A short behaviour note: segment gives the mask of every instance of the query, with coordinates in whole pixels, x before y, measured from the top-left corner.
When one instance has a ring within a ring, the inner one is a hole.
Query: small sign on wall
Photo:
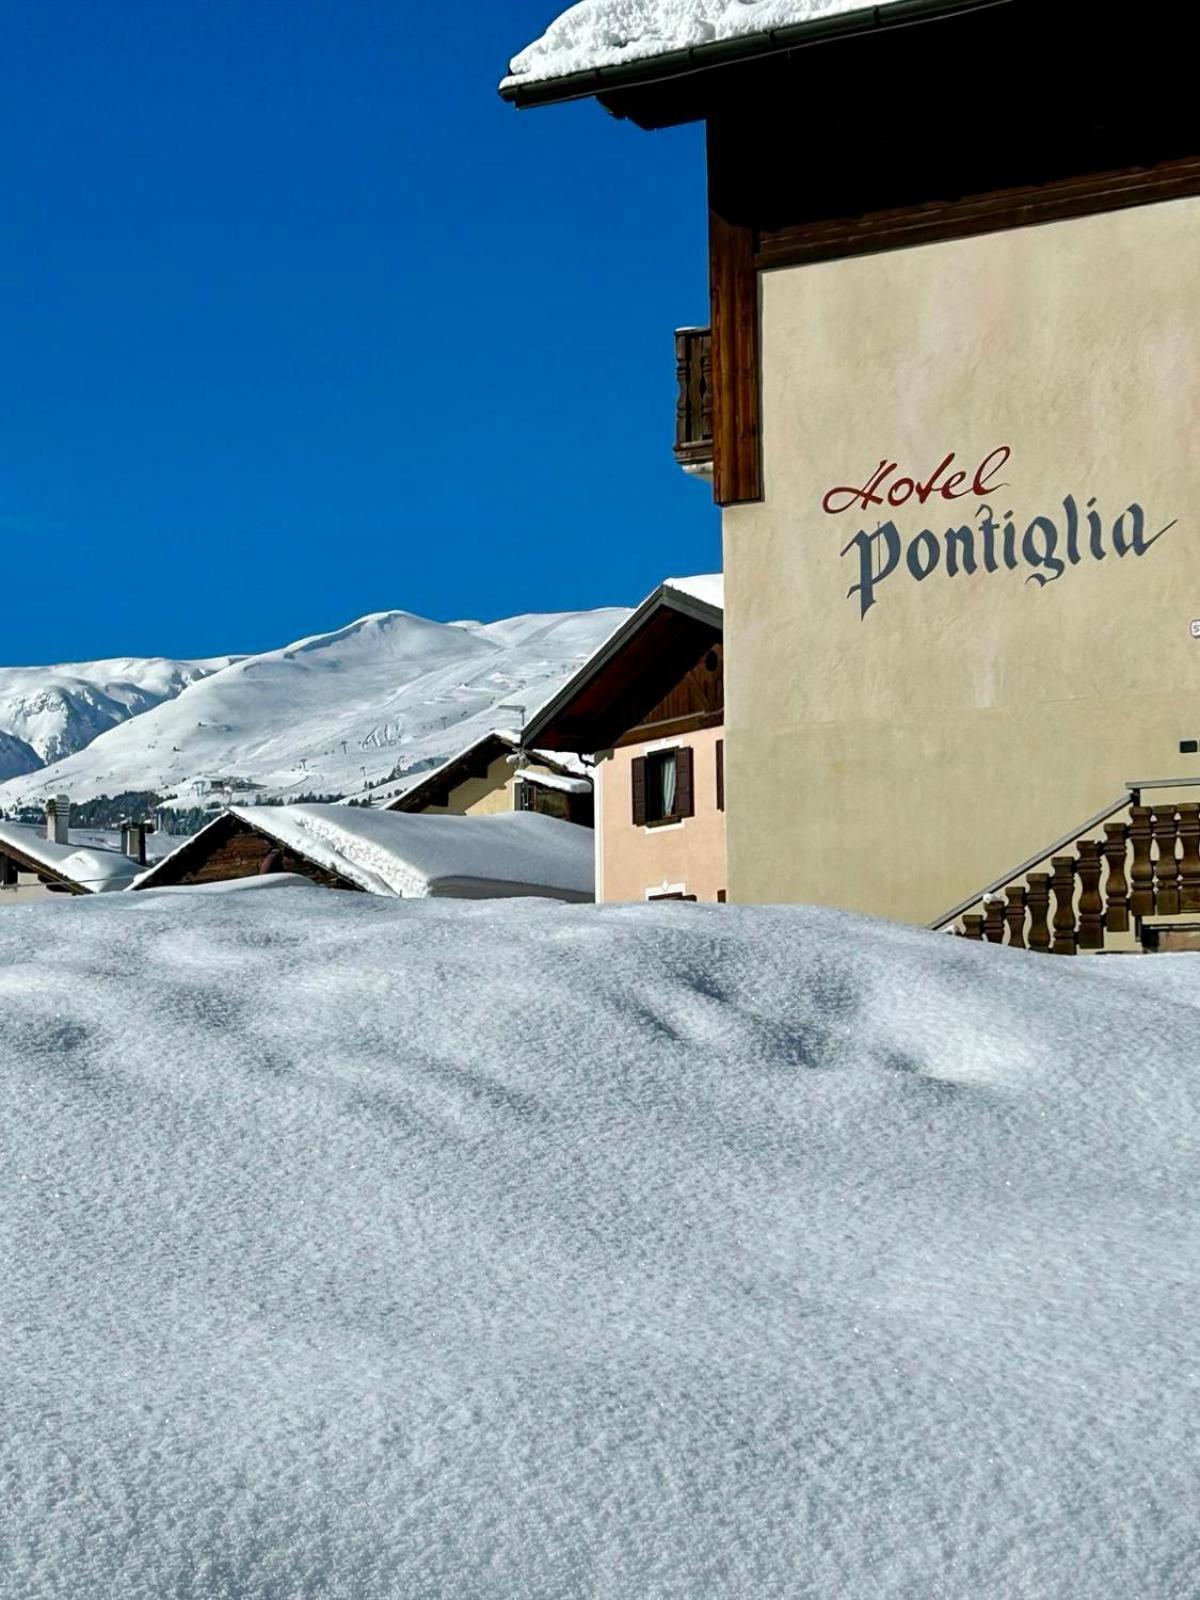
[[[1192,638],[1200,641],[1200,619],[1192,621],[1190,630]]]

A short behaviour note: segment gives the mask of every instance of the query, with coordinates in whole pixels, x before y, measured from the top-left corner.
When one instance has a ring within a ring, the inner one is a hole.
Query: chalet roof
[[[607,90],[666,80],[766,54],[778,53],[833,35],[872,30],[997,1],[994,0],[764,0],[585,0],[563,12],[542,35],[514,58],[500,88],[502,96],[522,106],[597,95]]]
[[[486,733],[436,767],[424,773],[385,806],[388,810],[411,811],[429,803],[429,795],[456,786],[472,776],[483,776],[487,768],[500,754],[517,752],[521,747],[521,735],[515,731],[498,729]],[[548,767],[552,773],[583,777],[583,770],[577,761],[561,753],[531,752],[532,757]],[[583,786],[590,788],[590,780]]]
[[[563,732],[563,721],[588,698],[603,697],[605,674],[623,657],[632,658],[666,614],[711,629],[718,635],[723,632],[723,575],[718,573],[668,579],[650,594],[529,722],[524,735],[528,747],[546,743],[555,748]],[[635,670],[642,670],[645,663],[637,662]]]
[[[593,897],[593,840],[590,830],[534,813],[508,813],[485,817],[432,816],[328,804],[233,807],[208,827],[215,828],[230,815],[313,864],[368,892],[392,896],[543,894],[582,900]],[[170,882],[170,856],[140,877],[137,886],[141,890]],[[193,849],[205,830],[180,849]]]
[[[63,884],[86,892],[99,893],[127,888],[143,869],[123,851],[97,843],[91,835],[85,844],[77,836],[68,844],[59,844],[47,839],[42,826],[0,821],[0,852],[8,852],[34,870],[44,869],[48,876]]]

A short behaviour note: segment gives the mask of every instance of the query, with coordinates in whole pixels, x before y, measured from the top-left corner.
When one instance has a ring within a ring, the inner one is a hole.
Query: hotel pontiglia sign
[[[876,527],[860,529],[840,552],[855,565],[857,578],[846,598],[858,600],[862,620],[878,602],[883,585],[908,582],[922,584],[938,574],[947,579],[968,580],[1003,572],[1026,572],[1025,582],[1043,588],[1083,562],[1101,562],[1109,558],[1141,557],[1176,524],[1175,520],[1148,535],[1148,518],[1141,504],[1130,503],[1109,523],[1094,497],[1081,501],[1068,493],[1053,513],[1029,517],[994,509],[1010,497],[1004,475],[1013,455],[1010,446],[999,446],[974,469],[958,467],[952,451],[925,480],[901,474],[898,462],[884,458],[861,486],[842,485],[830,489],[822,499],[823,512],[832,517],[875,512]],[[975,502],[970,519],[942,529],[905,526],[914,508],[925,508],[957,501]]]

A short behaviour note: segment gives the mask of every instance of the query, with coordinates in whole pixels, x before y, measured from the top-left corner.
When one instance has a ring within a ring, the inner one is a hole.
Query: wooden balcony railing
[[[1060,955],[1112,949],[1155,949],[1168,930],[1200,935],[1200,802],[1171,799],[1166,791],[1194,788],[1198,780],[1167,780],[1129,786],[1124,797],[1079,829],[931,925],[967,938]],[[1170,921],[1189,914],[1197,919],[1186,927]]]
[[[674,455],[685,471],[703,476],[711,476],[713,464],[711,333],[710,328],[685,328],[676,331],[676,364],[678,391]]]

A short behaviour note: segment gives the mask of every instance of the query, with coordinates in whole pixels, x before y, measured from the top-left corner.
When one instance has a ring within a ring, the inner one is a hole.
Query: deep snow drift
[[[8,1597],[353,1597],[514,1597],[1099,1600],[1195,1594],[1200,1408],[1197,1318],[1200,963],[1194,956],[1056,961],[811,911],[394,902],[263,880],[250,892],[133,895],[0,912],[3,1381],[0,1394],[4,1489],[0,1593]]]

